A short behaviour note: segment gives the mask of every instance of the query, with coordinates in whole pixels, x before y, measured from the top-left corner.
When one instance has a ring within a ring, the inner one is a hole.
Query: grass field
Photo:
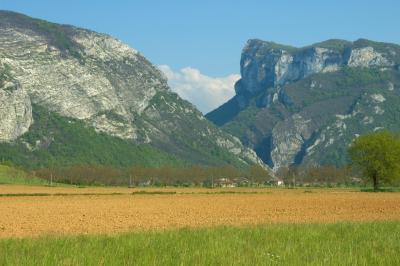
[[[0,165],[0,184],[11,184],[32,185],[45,185],[49,183],[45,180],[38,178],[34,177],[30,177],[28,174],[21,170],[4,165]]]
[[[244,227],[221,227],[197,229],[185,229],[161,231],[140,232],[108,236],[49,237],[33,239],[16,239],[0,240],[0,265],[400,265],[400,222],[373,222],[367,223],[305,224],[292,225],[284,224]]]
[[[400,265],[400,193],[392,192],[370,193],[352,189],[271,189],[241,188],[219,189],[193,188],[165,188],[78,187],[68,186],[62,187],[7,185],[0,185],[0,265]]]

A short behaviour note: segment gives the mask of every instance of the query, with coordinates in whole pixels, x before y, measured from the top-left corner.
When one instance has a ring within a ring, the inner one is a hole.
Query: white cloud
[[[191,102],[204,114],[218,107],[235,95],[234,86],[235,82],[241,77],[237,74],[232,74],[228,76],[215,78],[204,75],[198,70],[190,67],[186,67],[177,71],[172,70],[168,65],[162,65],[158,68],[165,74],[168,79],[168,83],[172,90],[182,97],[182,98]]]

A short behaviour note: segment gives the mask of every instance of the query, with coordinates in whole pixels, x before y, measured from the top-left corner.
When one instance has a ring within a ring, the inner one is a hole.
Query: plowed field
[[[280,223],[303,223],[349,221],[400,220],[400,193],[370,193],[345,190],[312,190],[298,189],[294,190],[276,189],[255,189],[251,190],[235,189],[224,190],[190,189],[169,189],[168,191],[177,191],[177,194],[166,195],[158,194],[151,195],[129,194],[135,190],[120,188],[105,189],[99,188],[77,189],[67,188],[25,187],[19,186],[0,186],[0,223],[0,238],[35,236],[53,234],[80,234],[113,233],[135,230],[145,230],[222,225],[238,225]],[[4,194],[17,194],[48,193],[41,196],[8,196]],[[71,195],[79,193],[102,193],[106,195]],[[110,193],[124,193],[120,195],[110,195]],[[162,189],[153,189],[153,191],[166,191]],[[220,194],[227,191],[231,193]]]

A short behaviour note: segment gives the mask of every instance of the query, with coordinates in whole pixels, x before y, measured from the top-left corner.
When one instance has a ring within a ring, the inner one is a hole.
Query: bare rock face
[[[235,85],[236,95],[225,104],[205,116],[213,122],[239,138],[245,143],[254,149],[263,160],[275,169],[305,162],[312,164],[344,162],[346,155],[346,147],[356,135],[376,129],[387,128],[397,131],[397,124],[392,117],[398,116],[396,104],[392,101],[390,109],[383,106],[383,102],[400,100],[396,91],[399,82],[400,46],[394,44],[380,43],[361,39],[354,42],[338,40],[330,40],[301,48],[297,48],[259,40],[249,40],[243,50],[241,60],[241,78]],[[358,103],[362,105],[363,114],[353,113]],[[392,110],[389,115],[385,109]],[[324,148],[330,150],[324,154]]]
[[[271,87],[282,86],[287,83],[301,79],[315,73],[336,71],[342,65],[345,60],[346,55],[332,49],[328,49],[320,47],[307,47],[303,49],[298,49],[291,47],[280,46],[274,43],[259,41],[261,40],[249,40],[242,52],[241,67],[241,71],[242,79],[236,85],[236,92],[239,94],[248,92],[253,95],[261,91]]]
[[[348,61],[348,65],[351,67],[371,67],[375,66],[382,67],[386,66],[389,67],[393,66],[395,64],[392,62],[390,62],[390,60],[386,58],[380,53],[374,50],[373,47],[363,47],[365,48],[352,49],[350,57]]]
[[[293,163],[296,155],[300,152],[302,148],[306,141],[310,138],[312,133],[309,125],[311,121],[310,120],[306,121],[301,115],[296,114],[291,117],[283,121],[278,123],[274,128],[272,132],[272,148],[271,155],[273,163],[274,163],[273,168],[275,171],[281,167],[289,165]]]
[[[11,16],[8,20],[4,18],[0,23],[0,54],[3,60],[12,70],[15,77],[21,85],[29,94],[33,102],[41,105],[64,116],[87,120],[98,130],[120,137],[136,139],[136,126],[132,122],[147,106],[149,101],[158,90],[166,90],[166,85],[159,72],[146,60],[135,51],[112,37],[67,26],[60,26],[56,29],[75,48],[65,51],[60,47],[52,45],[46,32],[47,28],[42,31],[40,27],[58,27],[51,24],[43,26],[37,26],[30,29],[14,23]],[[110,112],[114,113],[125,120],[125,126],[117,126],[114,120],[103,115]]]
[[[241,67],[241,72],[242,78],[236,85],[236,90],[237,94],[249,94],[253,95],[272,87],[282,86],[288,83],[297,81],[316,73],[334,72],[344,66],[355,67],[393,67],[395,64],[383,54],[377,51],[373,47],[369,46],[358,48],[352,48],[350,43],[343,41],[341,48],[333,47],[325,44],[330,41],[302,48],[296,48],[258,40],[249,40],[242,52]]]
[[[8,142],[14,140],[28,131],[30,126],[33,122],[32,115],[32,109],[30,99],[27,93],[16,83],[8,79],[8,78],[3,71],[1,75],[0,88],[0,142]]]
[[[62,116],[82,120],[100,132],[140,144],[149,144],[182,158],[199,162],[211,163],[213,157],[202,159],[201,149],[214,149],[231,154],[246,164],[263,164],[255,153],[242,145],[238,140],[209,123],[193,105],[181,99],[169,89],[165,76],[137,51],[111,36],[71,26],[55,24],[10,12],[0,11],[0,60],[9,70],[19,87],[13,93],[0,88],[0,141],[9,141],[14,140],[27,131],[32,121],[32,108],[30,104],[39,106]]]

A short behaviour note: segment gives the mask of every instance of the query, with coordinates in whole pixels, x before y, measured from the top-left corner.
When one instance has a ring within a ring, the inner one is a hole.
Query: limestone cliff
[[[3,65],[0,65],[0,138],[0,142],[13,140],[27,132],[32,122],[32,109],[30,99],[25,90],[14,80],[12,78],[8,68]]]
[[[263,164],[255,153],[242,145],[239,140],[223,132],[207,121],[194,106],[183,100],[169,89],[165,78],[159,70],[137,51],[111,36],[72,26],[55,24],[12,12],[0,11],[0,63],[9,76],[2,81],[0,91],[0,141],[5,142],[16,141],[27,132],[32,124],[32,107],[38,106],[63,117],[79,120],[92,127],[99,133],[104,133],[139,145],[147,144],[192,163],[217,164],[233,162],[237,164]],[[28,140],[35,142],[43,141],[39,135],[37,140]],[[52,140],[48,135],[45,139]],[[214,153],[207,154],[211,149]]]
[[[388,98],[395,101],[399,99],[398,92],[399,82],[400,45],[381,43],[361,39],[354,42],[331,40],[301,48],[297,48],[259,40],[249,40],[242,52],[241,65],[241,79],[235,84],[236,96],[226,103],[206,116],[210,120],[241,139],[244,143],[253,148],[263,160],[275,169],[284,166],[303,163],[316,164],[324,163],[341,164],[346,160],[345,149],[355,135],[377,128],[386,128],[395,129],[400,126],[397,122],[393,124],[388,123],[390,116],[399,115],[392,105],[386,107],[392,109],[390,114],[384,114],[384,107],[376,103],[376,111],[367,108],[361,121],[352,120],[352,129],[346,126],[345,120],[341,120],[337,117],[351,117],[355,105],[368,103],[360,101],[363,97]],[[330,152],[324,153],[324,147],[331,147]],[[336,149],[334,143],[345,146]],[[338,135],[333,134],[333,128]],[[341,128],[340,134],[336,131]]]

